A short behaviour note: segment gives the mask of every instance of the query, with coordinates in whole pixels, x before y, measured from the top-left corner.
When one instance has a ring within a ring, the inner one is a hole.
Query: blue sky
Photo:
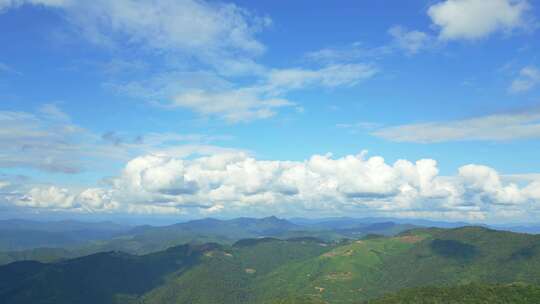
[[[1,208],[7,216],[58,214],[70,217],[88,214],[106,215],[149,214],[192,217],[249,215],[354,216],[385,215],[487,221],[532,221],[540,203],[540,100],[540,79],[538,9],[533,1],[519,0],[362,1],[314,2],[157,0],[147,1],[0,0],[0,123],[2,127],[0,163]]]

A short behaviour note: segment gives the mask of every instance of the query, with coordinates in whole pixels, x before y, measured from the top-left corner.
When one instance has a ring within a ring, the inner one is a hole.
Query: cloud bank
[[[508,180],[491,167],[471,164],[461,167],[455,176],[440,176],[436,160],[424,159],[413,162],[401,159],[389,165],[381,156],[368,157],[365,151],[359,154],[335,158],[330,155],[315,155],[304,161],[284,161],[258,160],[244,153],[222,153],[196,158],[184,158],[155,154],[140,156],[129,161],[120,175],[112,179],[109,187],[83,189],[76,191],[58,186],[44,186],[31,188],[22,195],[5,198],[10,204],[24,208],[86,212],[159,213],[178,213],[196,215],[276,214],[287,215],[303,214],[307,211],[320,215],[342,215],[350,213],[369,215],[456,217],[479,220],[535,212],[540,202],[540,180]]]

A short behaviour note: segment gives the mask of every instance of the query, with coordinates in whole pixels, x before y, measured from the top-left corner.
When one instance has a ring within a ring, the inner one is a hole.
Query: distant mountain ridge
[[[110,221],[87,222],[72,220],[50,221],[40,221],[20,219],[10,219],[6,220],[0,220],[0,230],[31,230],[36,231],[59,232],[90,230],[120,231],[125,231],[131,228],[130,226],[120,224]]]
[[[107,222],[101,228],[98,223],[88,223],[66,222],[66,231],[61,231],[61,222],[44,223],[29,222],[30,225],[15,225],[9,229],[4,230],[0,229],[0,265],[18,260],[31,259],[42,261],[52,261],[64,258],[70,258],[103,251],[122,251],[134,254],[144,254],[162,250],[185,243],[205,243],[212,242],[226,244],[232,244],[241,239],[267,237],[272,237],[284,239],[312,237],[328,241],[350,238],[358,238],[368,234],[392,235],[417,226],[388,222],[350,225],[335,227],[323,225],[303,225],[273,216],[261,218],[252,218],[244,217],[226,220],[209,218],[195,220],[164,226],[151,226],[147,225],[134,227],[117,226]],[[38,227],[40,231],[20,230],[24,227]],[[82,228],[90,229],[96,226],[100,229],[88,230],[75,230]],[[14,221],[19,224],[25,221]]]
[[[466,226],[468,223],[456,223],[409,219],[377,218],[352,218],[348,217],[313,219],[294,218],[289,220],[271,216],[262,218],[252,218],[246,217],[227,219],[205,218],[163,226],[154,226],[146,225],[133,227],[107,222],[89,222],[67,221],[43,222],[23,220],[0,220],[0,265],[19,260],[35,260],[47,262],[76,257],[104,251],[122,251],[134,254],[145,254],[155,252],[186,243],[211,243],[232,244],[241,239],[267,237],[284,239],[303,238],[314,238],[326,241],[336,241],[344,239],[358,239],[370,234],[370,237],[395,235],[403,231],[418,227],[435,227],[450,228]],[[515,228],[521,231],[528,231],[525,226]]]
[[[112,222],[84,222],[68,220],[46,222],[15,219],[9,220],[0,220],[0,251],[8,251],[32,249],[42,247],[65,247],[79,245],[94,240],[101,240],[110,239],[130,231],[131,227],[117,224]]]

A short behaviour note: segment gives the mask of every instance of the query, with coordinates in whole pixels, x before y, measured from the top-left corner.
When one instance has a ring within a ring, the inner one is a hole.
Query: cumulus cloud
[[[528,91],[539,85],[540,85],[540,70],[533,66],[526,66],[520,70],[519,75],[516,79],[513,80],[508,90],[513,93],[519,93]]]
[[[372,135],[394,141],[399,142],[434,143],[438,142],[480,140],[481,141],[505,141],[519,139],[535,139],[540,138],[540,111],[536,109],[524,112],[488,115],[468,119],[442,122],[433,122],[408,124],[381,128],[372,132]]]
[[[517,204],[525,202],[528,196],[524,190],[519,188],[516,183],[503,184],[499,175],[494,169],[486,166],[476,165],[467,165],[459,168],[459,175],[468,191],[472,197],[472,199],[485,200],[487,199],[489,203],[502,204]]]
[[[495,32],[502,31],[507,32],[526,25],[526,14],[530,7],[526,0],[447,0],[428,7],[428,14],[434,24],[440,29],[439,38],[443,40],[450,40],[463,39],[472,40],[485,37]]]
[[[15,201],[18,206],[22,206],[34,208],[62,209],[71,209],[75,208],[75,197],[71,195],[68,189],[53,186],[46,188],[35,188],[31,189],[28,193]]]
[[[524,195],[527,197],[529,197],[537,201],[539,201],[540,199],[540,179],[538,179],[528,184],[523,190]]]
[[[538,180],[516,183],[508,180],[492,168],[479,165],[467,165],[460,168],[455,176],[440,176],[436,160],[424,159],[413,162],[401,159],[389,165],[381,156],[368,157],[365,151],[360,154],[334,158],[330,155],[315,155],[304,161],[284,161],[258,160],[244,153],[224,153],[189,159],[156,154],[137,157],[127,163],[121,175],[112,180],[110,189],[93,188],[81,191],[70,191],[55,186],[30,189],[24,196],[12,198],[13,203],[31,208],[68,209],[87,211],[154,213],[190,213],[202,215],[213,213],[228,214],[300,214],[308,210],[319,215],[358,212],[365,214],[382,214],[395,216],[424,213],[458,215],[472,219],[484,218],[517,205],[522,206],[524,210],[538,202],[540,191]]]
[[[111,199],[109,191],[97,188],[92,188],[86,189],[77,194],[73,194],[73,192],[66,188],[62,188],[55,186],[49,186],[45,187],[33,187],[25,194],[19,198],[11,197],[10,199],[16,206],[38,209],[45,209],[53,211],[61,211],[98,212],[104,212],[119,209],[119,204]]]

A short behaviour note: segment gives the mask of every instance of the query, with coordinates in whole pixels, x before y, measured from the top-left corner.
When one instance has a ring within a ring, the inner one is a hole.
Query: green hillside
[[[19,262],[0,267],[0,281],[7,282],[0,285],[0,303],[172,303],[254,303],[258,304],[297,303],[361,303],[368,300],[391,301],[396,297],[412,297],[416,294],[437,296],[437,290],[427,286],[466,286],[482,286],[478,296],[508,292],[525,299],[536,290],[512,283],[518,282],[540,286],[540,236],[514,233],[475,227],[465,227],[454,229],[414,229],[392,237],[385,237],[370,235],[362,239],[336,242],[327,242],[309,237],[286,240],[271,238],[245,239],[230,245],[184,245],[161,252],[139,256],[113,252],[102,253],[56,263]],[[448,289],[447,294],[459,293],[453,289]],[[500,288],[494,291],[486,284]]]
[[[419,236],[404,236],[389,238],[376,238],[354,241],[344,245],[337,247],[322,255],[295,263],[289,263],[277,269],[268,275],[256,281],[254,289],[258,291],[259,301],[266,302],[283,296],[292,297],[300,296],[309,299],[316,299],[338,303],[351,303],[378,293],[381,289],[380,282],[386,259],[399,255],[412,249],[423,238]]]
[[[0,285],[0,298],[2,303],[124,303],[126,299],[145,293],[162,284],[165,277],[174,272],[179,273],[187,269],[196,263],[203,253],[219,246],[208,244],[203,246],[195,246],[185,245],[172,248],[165,251],[144,256],[135,256],[119,252],[105,252],[53,264],[43,264],[35,262],[18,262],[7,265],[0,268],[0,275],[4,283]]]
[[[249,283],[255,277],[264,275],[279,265],[317,256],[329,250],[329,245],[311,240],[301,240],[285,241],[274,239],[259,239],[240,242],[232,246],[223,246],[215,244],[199,245],[185,245],[171,248],[162,252],[141,256],[136,256],[118,252],[107,252],[51,264],[45,264],[34,262],[18,262],[0,267],[0,281],[6,282],[5,285],[0,284],[0,303],[141,303],[174,303],[186,301],[196,303],[233,303],[247,300]]]
[[[432,285],[465,284],[474,282],[497,283],[527,282],[533,284],[540,284],[540,236],[498,231],[475,227],[465,227],[454,229],[421,229],[413,230],[395,237],[369,239],[341,246],[326,254],[312,259],[286,265],[277,269],[269,275],[256,282],[256,290],[260,291],[261,301],[268,301],[273,298],[298,296],[321,299],[333,303],[354,303],[360,300],[378,297],[385,293],[397,291],[403,288]]]
[[[175,277],[159,288],[142,297],[146,303],[251,303],[255,300],[254,296],[257,291],[252,288],[252,282],[259,277],[264,277],[277,267],[318,256],[328,251],[331,246],[324,243],[320,243],[315,240],[303,240],[285,241],[273,239],[260,239],[241,241],[223,251],[213,251],[205,254],[203,262],[194,267],[181,276]]]

